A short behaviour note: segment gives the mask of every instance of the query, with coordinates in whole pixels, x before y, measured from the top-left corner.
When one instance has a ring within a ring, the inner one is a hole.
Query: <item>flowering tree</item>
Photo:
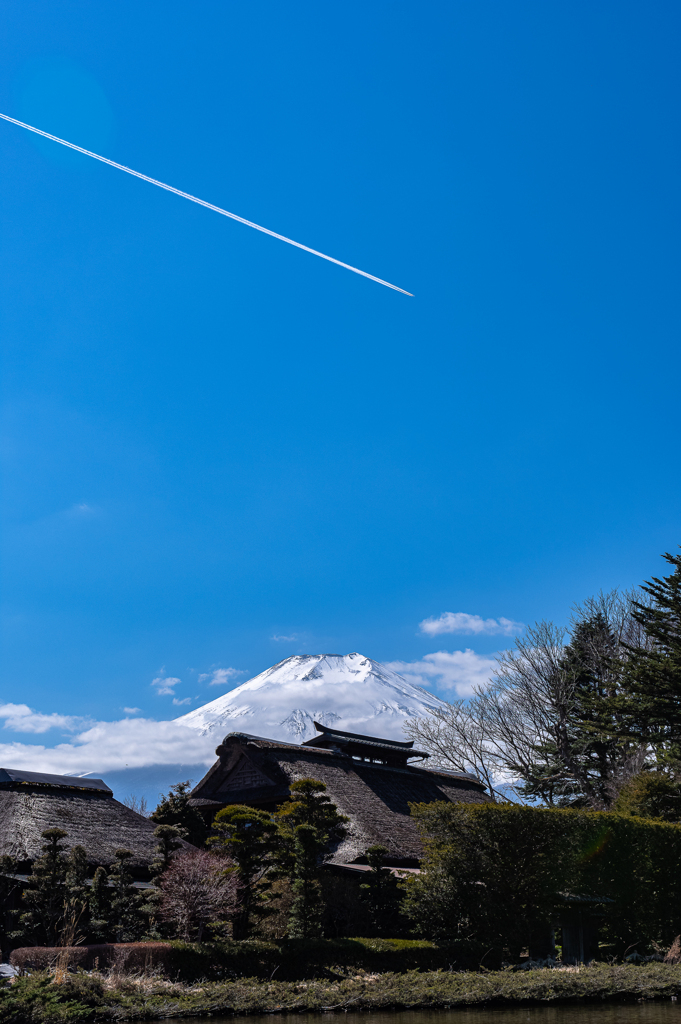
[[[174,925],[178,934],[186,940],[195,939],[200,942],[205,927],[209,922],[222,920],[237,909],[237,880],[233,872],[229,871],[229,862],[217,855],[204,850],[196,850],[176,857],[158,880],[161,896],[160,916]]]

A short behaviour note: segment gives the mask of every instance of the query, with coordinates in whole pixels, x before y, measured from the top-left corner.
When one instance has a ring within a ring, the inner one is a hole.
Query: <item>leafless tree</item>
[[[138,797],[134,795],[129,795],[122,800],[123,804],[136,813],[144,817],[149,817],[150,813],[148,807],[146,797]]]
[[[580,795],[588,805],[601,810],[612,803],[621,788],[643,765],[647,751],[639,745],[623,742],[613,746],[606,780],[596,778],[589,746],[592,740],[587,731],[575,729],[580,697],[574,668],[565,657],[569,635],[551,622],[540,622],[527,629],[525,635],[516,640],[515,649],[500,654],[497,673],[487,687],[477,687],[471,699],[455,701],[421,719],[411,719],[405,727],[408,735],[429,751],[434,765],[478,775],[495,799],[516,800],[528,795],[550,806],[564,799],[566,794]],[[632,616],[632,600],[640,600],[640,594],[613,592],[590,599],[574,609],[571,629],[600,615],[607,627],[603,632],[604,641],[597,638],[587,656],[614,695],[629,645],[641,643],[640,628]]]
[[[194,938],[200,941],[205,927],[209,922],[223,920],[237,909],[237,882],[235,874],[229,871],[230,863],[225,858],[204,850],[196,850],[176,857],[157,882],[161,892],[160,917],[175,925],[178,935],[187,940]]]

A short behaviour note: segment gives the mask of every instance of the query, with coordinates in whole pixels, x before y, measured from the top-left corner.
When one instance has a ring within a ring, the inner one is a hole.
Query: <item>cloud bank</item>
[[[498,619],[484,619],[478,615],[461,612],[445,612],[437,618],[433,617],[423,620],[419,625],[421,633],[430,636],[457,633],[483,635],[516,635],[524,630],[524,624],[502,617]]]
[[[60,774],[99,774],[124,768],[146,767],[150,765],[177,763],[211,765],[215,759],[215,740],[174,722],[138,718],[128,719],[112,722],[96,722],[65,742],[52,747],[18,742],[0,743],[0,765],[12,768]],[[52,718],[60,716],[36,716],[46,718]]]
[[[425,655],[422,660],[413,662],[398,661],[386,663],[388,667],[402,675],[408,682],[429,688],[433,683],[443,689],[454,690],[457,696],[462,697],[471,696],[474,686],[487,684],[496,671],[497,663],[493,657],[476,654],[473,650],[467,649],[463,651],[441,651]]]

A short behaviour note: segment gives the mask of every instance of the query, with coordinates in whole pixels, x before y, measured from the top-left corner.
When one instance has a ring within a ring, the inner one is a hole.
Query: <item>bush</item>
[[[477,942],[515,955],[551,922],[558,922],[565,909],[564,893],[597,899],[603,932],[614,953],[622,954],[629,946],[643,954],[656,942],[667,947],[681,930],[681,878],[677,867],[681,853],[681,826],[614,813],[539,809],[507,805],[434,803],[411,808],[422,833],[426,851],[421,874],[406,881],[405,909],[421,933],[431,938]]]
[[[459,943],[435,943],[424,940],[342,938],[338,939],[289,939],[277,943],[254,940],[235,942],[225,940],[202,944],[174,942],[165,968],[171,978],[187,982],[204,978],[213,980],[242,977],[268,978],[275,977],[280,980],[299,980],[324,976],[329,977],[357,970],[372,973],[445,970],[452,968],[477,967],[478,959]]]
[[[86,970],[115,968],[122,971],[140,971],[158,969],[167,970],[173,955],[171,943],[155,942],[117,943],[70,947],[24,947],[13,950],[10,956],[10,964],[22,971],[34,971],[53,970],[58,957],[66,954],[66,967]]]

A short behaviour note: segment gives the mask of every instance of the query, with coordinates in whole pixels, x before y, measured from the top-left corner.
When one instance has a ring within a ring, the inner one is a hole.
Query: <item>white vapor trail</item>
[[[180,196],[236,221],[342,267],[403,294],[413,297],[414,295],[386,281],[284,236],[212,204],[95,153],[1,113],[0,118],[111,166]]]

